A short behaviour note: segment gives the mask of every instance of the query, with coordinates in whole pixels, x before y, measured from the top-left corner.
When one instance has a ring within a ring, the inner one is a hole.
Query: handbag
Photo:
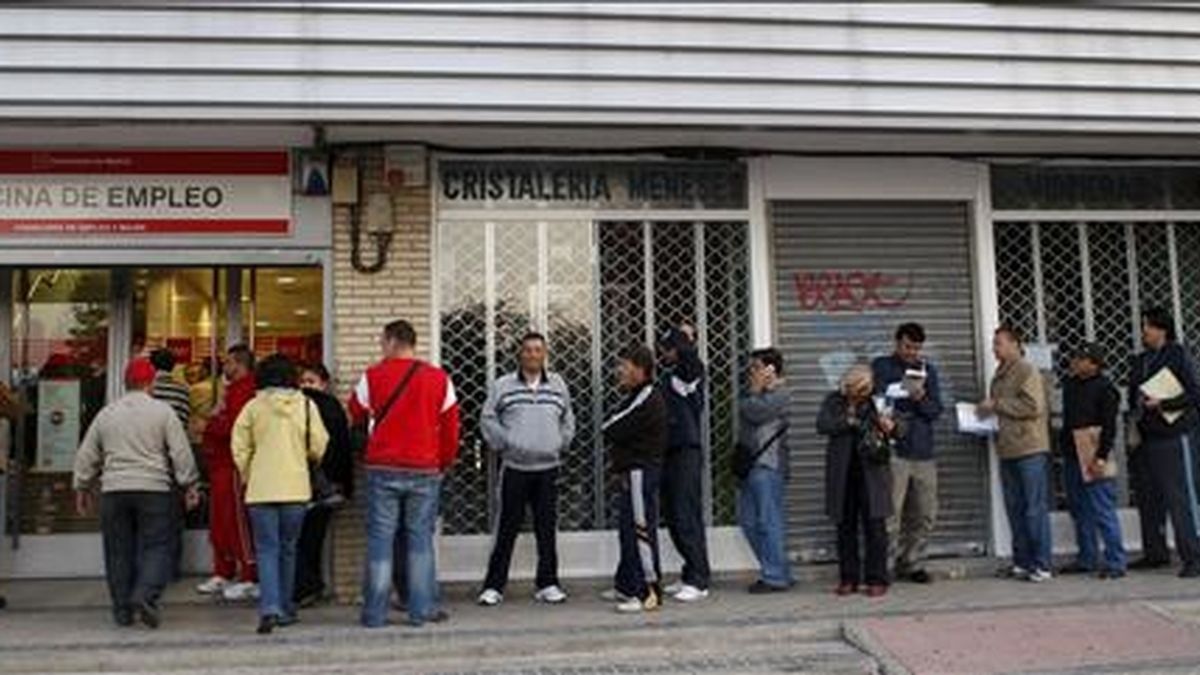
[[[336,485],[330,480],[319,462],[312,462],[309,467],[309,475],[313,502],[332,506],[345,501]],[[306,456],[311,455],[311,416],[310,405],[316,405],[305,395],[305,446]]]
[[[755,449],[746,444],[739,442],[735,445],[732,467],[734,475],[740,480],[746,480],[759,459],[774,443],[780,439],[787,430],[788,425],[785,421],[778,430],[760,447]]]

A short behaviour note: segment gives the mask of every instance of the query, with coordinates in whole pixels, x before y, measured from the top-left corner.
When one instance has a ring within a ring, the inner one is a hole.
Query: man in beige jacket
[[[994,334],[993,347],[999,366],[991,384],[990,397],[979,405],[980,414],[995,414],[1000,426],[994,443],[1000,460],[1002,486],[1007,515],[1012,533],[1013,564],[1005,575],[1038,583],[1051,579],[1051,530],[1049,514],[1050,446],[1047,403],[1043,379],[1036,367],[1025,359],[1021,338],[1014,328],[1002,327]]]

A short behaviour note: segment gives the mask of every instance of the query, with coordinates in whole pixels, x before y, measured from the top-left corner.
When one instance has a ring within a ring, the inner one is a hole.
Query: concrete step
[[[296,627],[265,639],[246,632],[110,632],[106,641],[100,634],[69,644],[57,643],[43,635],[17,648],[6,648],[0,663],[0,673],[135,672],[207,672],[238,673],[293,672],[398,672],[443,673],[472,672],[496,673],[519,672],[753,672],[874,673],[876,662],[843,640],[837,622],[805,622],[719,623],[680,625],[651,616],[597,625],[566,625],[554,628],[525,626],[518,630],[458,630],[442,626],[416,630],[396,627],[375,631],[329,625]]]

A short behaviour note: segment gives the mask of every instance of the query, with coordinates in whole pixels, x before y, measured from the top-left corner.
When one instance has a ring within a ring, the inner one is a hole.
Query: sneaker
[[[1010,579],[1016,579],[1023,580],[1028,578],[1029,572],[1023,567],[1016,565],[1012,565],[999,568],[994,576],[999,578]]]
[[[565,591],[557,585],[550,585],[537,591],[534,596],[535,601],[550,604],[561,604],[567,601],[568,597]]]
[[[1129,570],[1151,570],[1163,568],[1170,565],[1170,560],[1166,559],[1150,558],[1144,557],[1128,565]]]
[[[871,584],[866,587],[864,594],[870,598],[880,598],[886,595],[888,591],[888,586],[884,584]]]
[[[1127,574],[1125,570],[1121,569],[1101,569],[1098,574],[1098,578],[1108,580],[1116,580],[1124,578]]]
[[[924,569],[917,569],[917,570],[910,572],[906,577],[910,582],[918,584],[930,584],[933,580],[930,574]]]
[[[197,593],[204,595],[216,595],[221,593],[232,584],[228,579],[220,576],[214,576],[206,581],[198,585],[195,589]]]
[[[137,612],[142,624],[149,629],[157,629],[161,623],[161,618],[160,609],[157,604],[148,601],[144,601],[137,607]]]
[[[1060,568],[1057,572],[1061,575],[1089,575],[1095,572],[1094,568],[1082,564],[1076,561]]]
[[[768,583],[760,579],[756,581],[746,589],[748,593],[754,595],[758,595],[776,593],[783,593],[790,590],[790,586],[780,586]]]
[[[1177,576],[1180,578],[1195,578],[1200,577],[1200,565],[1194,564],[1185,564]]]
[[[256,630],[256,633],[260,635],[270,635],[278,625],[278,618],[272,614],[261,618]]]
[[[835,595],[843,597],[853,595],[858,593],[858,584],[850,583],[840,583],[834,590]]]
[[[684,589],[685,585],[682,581],[677,581],[664,587],[664,594],[670,596],[674,596],[681,592]]]
[[[685,583],[678,592],[672,594],[675,600],[685,603],[697,602],[709,598],[709,590],[696,587]]]
[[[259,599],[259,589],[257,584],[248,582],[239,582],[227,586],[223,591],[223,596],[226,601],[235,602],[254,600]]]
[[[503,602],[503,594],[494,589],[488,588],[481,592],[477,599],[477,603],[481,606],[492,607],[497,606]]]
[[[1052,573],[1046,570],[1036,569],[1031,572],[1025,577],[1027,581],[1035,583],[1040,583],[1052,580],[1053,578]]]
[[[632,599],[614,588],[612,589],[606,589],[600,593],[600,598],[607,602],[620,603]]]
[[[654,590],[650,590],[647,596],[644,600],[636,598],[628,598],[616,605],[616,612],[628,614],[654,611],[660,608],[660,602],[657,594]]]

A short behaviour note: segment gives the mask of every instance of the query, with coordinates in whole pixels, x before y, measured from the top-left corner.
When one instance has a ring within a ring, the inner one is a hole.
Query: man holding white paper
[[[937,368],[921,355],[927,335],[919,323],[904,323],[896,329],[894,354],[873,360],[872,368],[877,395],[884,396],[896,415],[905,422],[903,434],[897,438],[895,455],[891,458],[893,514],[887,523],[895,579],[924,584],[933,580],[923,566],[927,545],[936,520],[938,504],[937,485],[937,466],[934,453],[935,423],[943,412]]]
[[[1200,390],[1192,360],[1185,349],[1175,341],[1174,319],[1168,310],[1152,307],[1142,315],[1142,340],[1146,351],[1135,357],[1130,372],[1129,397],[1132,419],[1141,441],[1134,456],[1141,472],[1141,496],[1138,503],[1142,526],[1144,559],[1133,566],[1137,568],[1161,567],[1169,563],[1165,534],[1165,515],[1169,515],[1175,534],[1176,548],[1183,562],[1180,576],[1184,578],[1200,577],[1200,519],[1195,480],[1194,433],[1200,418]]]

